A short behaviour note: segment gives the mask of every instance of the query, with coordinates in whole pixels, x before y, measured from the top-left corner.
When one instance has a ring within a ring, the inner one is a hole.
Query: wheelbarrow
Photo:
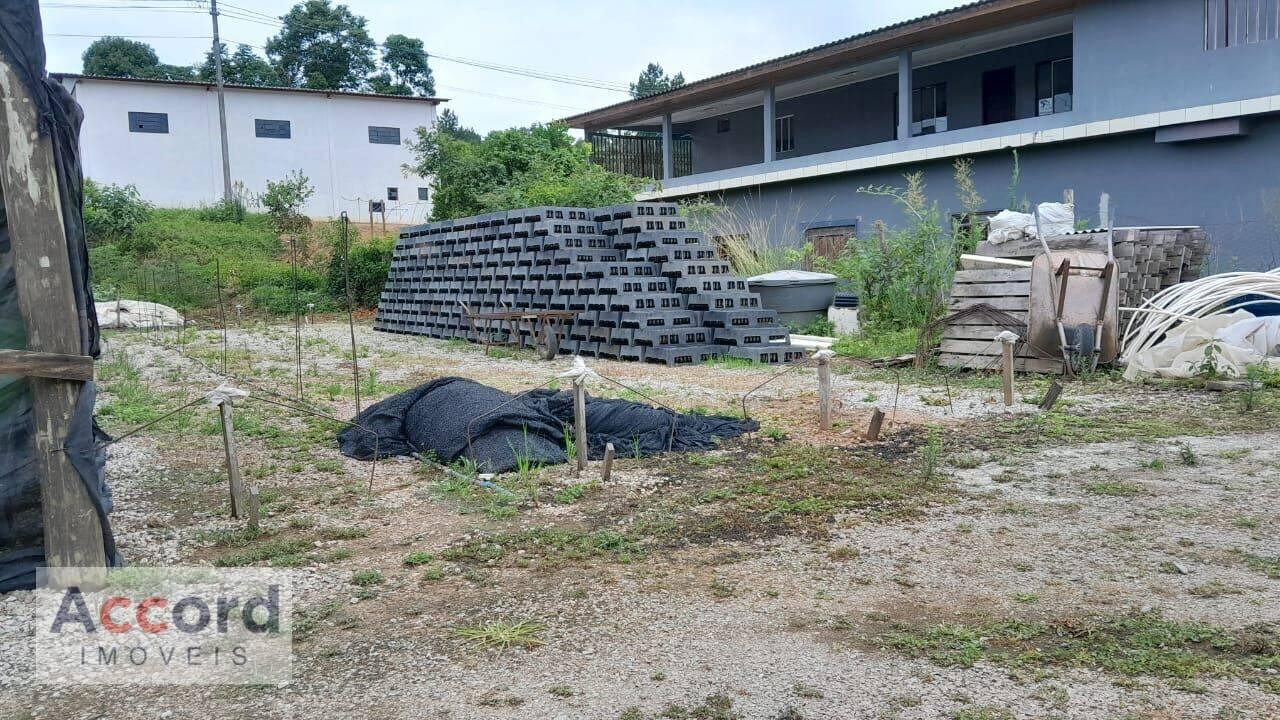
[[[1099,363],[1112,363],[1118,355],[1118,292],[1117,271],[1109,240],[1107,253],[1079,250],[1051,251],[1044,242],[1044,252],[1032,260],[1027,341],[1033,352],[1044,357],[1060,356],[1064,363],[1064,372],[1069,376],[1096,369]]]

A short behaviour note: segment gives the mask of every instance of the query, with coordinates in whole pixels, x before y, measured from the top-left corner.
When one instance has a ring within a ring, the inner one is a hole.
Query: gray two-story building
[[[901,185],[903,173],[923,171],[931,197],[945,210],[960,210],[951,175],[955,158],[973,158],[977,184],[990,212],[1009,206],[1015,148],[1021,165],[1015,203],[1059,200],[1066,188],[1074,191],[1079,219],[1098,223],[1097,198],[1108,192],[1117,226],[1204,226],[1215,246],[1215,269],[1249,269],[1280,266],[1280,0],[983,0],[687,84],[674,90],[575,115],[566,122],[611,147],[604,162],[630,157],[617,149],[628,142],[651,143],[660,157],[650,165],[656,183],[640,199],[684,199],[701,196],[736,206],[747,215],[776,219],[775,229],[793,242],[851,234],[880,218],[895,224],[902,218],[887,197],[856,192],[860,186]],[[622,129],[648,131],[616,137],[608,132]]]

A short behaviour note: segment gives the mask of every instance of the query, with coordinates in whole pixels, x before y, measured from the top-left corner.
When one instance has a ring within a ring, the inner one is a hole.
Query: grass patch
[[[305,563],[305,554],[312,549],[311,541],[299,538],[276,539],[249,545],[238,551],[223,554],[213,559],[213,565],[220,567],[238,567],[265,563],[277,567],[294,567]]]
[[[536,622],[524,620],[520,621],[495,620],[476,625],[454,627],[454,634],[468,644],[479,648],[504,650],[514,647],[530,649],[544,645],[545,641],[542,636],[547,626]]]
[[[584,531],[551,527],[541,527],[514,533],[502,533],[476,539],[446,548],[441,554],[442,559],[453,562],[484,564],[506,560],[516,557],[523,561],[540,561],[545,564],[553,565],[596,558],[606,558],[621,562],[628,562],[644,555],[644,551],[633,537],[611,530]]]
[[[1204,623],[1169,621],[1154,613],[1119,616],[1096,616],[1031,622],[1011,620],[965,624],[944,624],[918,629],[900,627],[879,637],[882,646],[947,667],[971,667],[981,660],[1008,667],[1045,668],[1056,666],[1102,669],[1113,674],[1188,680],[1205,677],[1244,679],[1264,685],[1273,691],[1280,691],[1280,685],[1268,671],[1280,667],[1280,637],[1275,626],[1261,625],[1234,632]]]
[[[887,331],[876,334],[865,333],[858,335],[842,336],[838,338],[832,349],[837,353],[863,359],[877,359],[898,356],[915,352],[917,344],[917,331],[911,328],[901,330]]]
[[[382,575],[378,570],[363,570],[354,572],[351,578],[351,584],[362,587],[369,587],[381,584],[385,581]]]
[[[416,551],[408,554],[404,557],[402,561],[404,565],[413,567],[432,563],[436,558],[433,553],[422,551]]]

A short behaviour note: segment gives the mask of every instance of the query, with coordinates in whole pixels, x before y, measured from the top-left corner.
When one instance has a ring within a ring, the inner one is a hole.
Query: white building
[[[440,99],[288,88],[230,86],[225,89],[230,175],[254,196],[265,190],[266,183],[299,169],[316,189],[304,212],[314,218],[332,218],[345,210],[353,221],[368,220],[370,200],[384,200],[388,223],[422,222],[430,215],[429,181],[402,169],[414,159],[406,144],[420,127],[433,128]],[[224,197],[216,85],[202,82],[133,79],[65,74],[54,74],[73,94],[85,113],[80,139],[84,176],[103,183],[134,184],[146,200],[163,207],[197,207],[215,204]]]

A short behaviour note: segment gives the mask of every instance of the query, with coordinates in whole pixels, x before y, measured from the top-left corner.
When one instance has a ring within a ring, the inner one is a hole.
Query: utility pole
[[[229,153],[225,105],[224,84],[221,55],[221,45],[219,35],[217,0],[210,0],[210,13],[212,20],[212,40],[218,101],[221,149],[222,167],[224,190],[224,201],[228,203],[232,201],[232,185],[229,164]]]

